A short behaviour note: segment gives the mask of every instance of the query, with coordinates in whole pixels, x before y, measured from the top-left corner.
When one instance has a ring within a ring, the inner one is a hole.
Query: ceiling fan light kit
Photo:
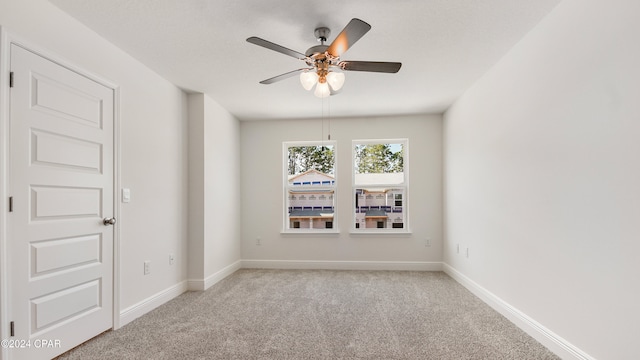
[[[305,90],[309,91],[315,86],[318,81],[319,77],[316,72],[306,70],[300,73],[300,80],[302,85]]]
[[[246,40],[256,45],[291,56],[304,61],[308,67],[288,72],[259,82],[263,84],[269,84],[300,74],[300,82],[305,90],[310,91],[315,87],[314,95],[321,98],[327,97],[338,93],[344,85],[345,79],[344,71],[358,71],[392,73],[398,72],[402,64],[398,62],[345,61],[340,61],[340,56],[365,34],[371,29],[370,25],[359,19],[353,18],[328,47],[325,43],[330,34],[330,29],[325,27],[315,28],[314,35],[321,44],[310,48],[303,54],[257,37],[251,37]]]
[[[331,88],[335,91],[339,91],[342,87],[344,84],[345,78],[345,74],[341,72],[332,71],[327,74],[326,80]]]
[[[332,94],[328,84],[326,82],[324,83],[318,83],[314,92],[314,96],[321,98],[325,98]]]

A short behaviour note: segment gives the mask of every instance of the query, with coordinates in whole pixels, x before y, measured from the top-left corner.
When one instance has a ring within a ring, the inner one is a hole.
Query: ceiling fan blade
[[[262,84],[270,84],[289,78],[294,76],[303,71],[308,70],[314,70],[311,68],[303,68],[295,70],[273,77],[259,82]]]
[[[271,50],[299,59],[304,60],[306,57],[306,55],[296,51],[287,48],[269,41],[256,37],[250,37],[246,39],[246,41],[253,44],[264,47]]]
[[[334,40],[326,51],[333,56],[340,57],[345,52],[366,33],[372,28],[368,23],[356,18],[353,18]]]
[[[342,61],[338,64],[340,68],[346,71],[359,71],[374,72],[393,73],[397,73],[401,67],[402,63],[396,62],[383,62],[361,61]]]

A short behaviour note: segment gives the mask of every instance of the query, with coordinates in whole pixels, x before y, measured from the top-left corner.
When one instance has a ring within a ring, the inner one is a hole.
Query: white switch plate
[[[130,189],[128,188],[123,188],[122,191],[122,202],[125,203],[129,203],[131,199],[130,194]]]

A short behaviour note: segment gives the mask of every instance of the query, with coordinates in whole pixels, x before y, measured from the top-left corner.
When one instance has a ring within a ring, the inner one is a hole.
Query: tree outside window
[[[325,174],[332,175],[334,174],[335,157],[334,154],[334,145],[322,145],[313,145],[291,146],[287,148],[287,156],[288,164],[287,171],[288,175],[294,175],[303,173],[309,170],[316,170]]]

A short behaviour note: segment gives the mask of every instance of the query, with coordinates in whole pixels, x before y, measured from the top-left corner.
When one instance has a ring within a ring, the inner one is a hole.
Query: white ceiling
[[[333,117],[428,113],[441,113],[476,80],[494,64],[553,8],[561,0],[370,0],[366,1],[332,0],[319,1],[297,0],[242,1],[216,0],[50,0],[54,4],[127,52],[170,81],[187,91],[207,93],[222,106],[241,120],[304,118],[317,118],[328,113]],[[257,36],[303,53],[317,43],[313,34],[315,27],[326,26],[331,29],[330,42],[354,16],[371,24],[372,29],[342,56],[342,60],[396,61],[404,63],[397,74],[347,72],[345,85],[341,93],[323,101],[302,88],[296,76],[271,85],[261,85],[259,81],[305,66],[302,61],[246,42],[246,37]]]

